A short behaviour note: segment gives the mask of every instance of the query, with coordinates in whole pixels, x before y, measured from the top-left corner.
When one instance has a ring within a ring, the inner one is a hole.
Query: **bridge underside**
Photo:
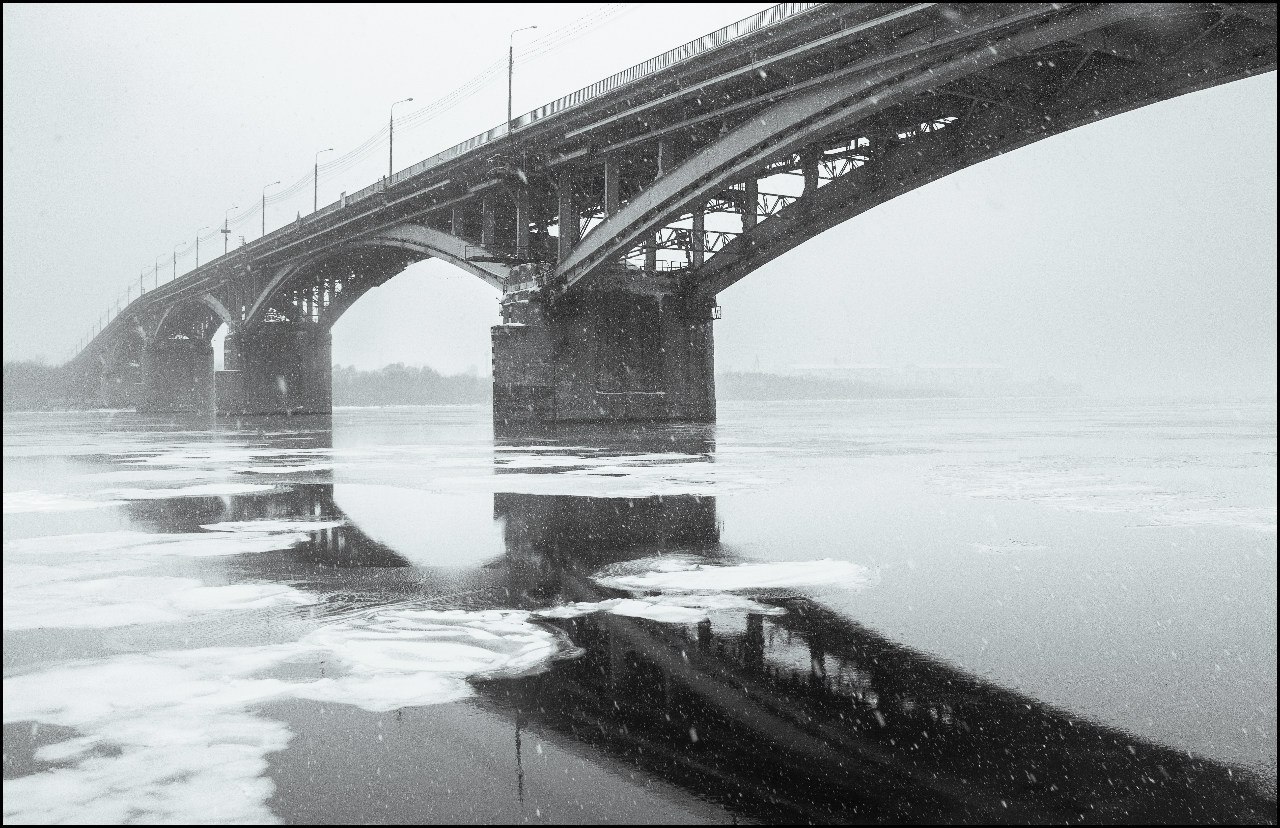
[[[76,361],[107,402],[161,411],[215,408],[226,415],[330,410],[330,326],[353,302],[415,261],[434,257],[456,264],[502,291],[502,324],[493,329],[494,417],[498,425],[563,422],[715,419],[712,314],[717,293],[819,233],[928,182],[1047,137],[1139,106],[1275,69],[1276,6],[1251,4],[824,4],[733,48],[727,46],[496,142],[489,152],[474,152],[376,189],[352,208],[323,210],[209,266],[209,274],[167,285],[120,316]],[[227,324],[226,369],[214,377],[209,342],[219,325]],[[851,250],[839,270],[856,273],[856,253]]]

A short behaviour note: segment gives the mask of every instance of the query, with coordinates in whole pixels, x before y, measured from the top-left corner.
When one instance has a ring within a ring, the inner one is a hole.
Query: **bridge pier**
[[[186,339],[167,339],[153,342],[144,350],[142,364],[142,391],[136,410],[146,413],[169,412],[209,412],[213,409],[214,384],[213,349],[208,343]]]
[[[493,327],[494,421],[497,426],[565,422],[714,421],[716,416],[713,366],[712,301],[662,290],[628,275],[606,280],[610,285],[563,298],[552,308],[538,298],[510,297],[503,304],[504,324]]]
[[[332,408],[331,334],[327,328],[313,323],[267,322],[245,327],[227,336],[224,361],[227,369],[218,374],[217,412],[226,415],[287,414],[329,414]]]
[[[137,407],[139,400],[139,383],[136,375],[137,369],[109,367],[100,375],[98,397],[106,408],[119,409]]]

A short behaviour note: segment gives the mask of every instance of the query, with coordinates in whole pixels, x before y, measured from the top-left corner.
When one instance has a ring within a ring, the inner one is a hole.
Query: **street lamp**
[[[277,185],[281,183],[281,181],[276,181],[264,186],[262,197],[262,236],[265,236],[265,197],[266,191],[269,187]]]
[[[238,209],[237,205],[227,209],[224,214],[224,226],[220,232],[224,235],[224,256],[228,250],[229,231],[229,227],[228,223],[229,219],[229,211]]]
[[[389,153],[388,184],[393,174],[393,143],[394,121],[394,108],[397,104],[414,101],[412,97],[393,103],[390,108],[389,131]]]
[[[172,258],[173,264],[173,275],[171,281],[176,279],[176,252],[179,247],[184,246],[185,243],[180,243],[174,247],[173,252]]]
[[[198,229],[195,241],[195,267],[199,268],[199,244],[200,238],[199,234],[201,230],[210,228],[210,226],[205,226]]]
[[[317,211],[318,205],[318,156],[324,152],[333,151],[333,148],[327,148],[315,152],[315,161],[313,177],[313,212]]]
[[[511,123],[513,119],[512,102],[512,89],[514,58],[514,51],[513,46],[514,34],[523,31],[537,28],[536,24],[513,30],[509,36],[508,86],[507,126],[509,133],[512,128]]]

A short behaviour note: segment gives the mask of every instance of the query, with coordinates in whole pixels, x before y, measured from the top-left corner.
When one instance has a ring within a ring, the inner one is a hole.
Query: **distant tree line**
[[[717,376],[717,398],[728,400],[752,400],[756,401],[846,399],[910,398],[954,396],[946,391],[934,388],[895,386],[836,378],[782,375],[754,372],[728,372]]]
[[[398,363],[377,370],[358,370],[351,366],[333,365],[332,389],[334,405],[399,405],[488,403],[492,394],[492,378],[472,374],[444,375],[429,367],[408,366]],[[957,396],[956,392],[935,388],[895,386],[837,378],[783,375],[754,372],[728,372],[717,376],[717,398],[724,400],[802,400],[899,398]],[[63,368],[32,361],[4,362],[3,385],[3,406],[6,411],[29,410],[50,410],[83,406],[73,393],[67,373]]]
[[[429,367],[414,367],[396,363],[375,371],[358,370],[351,366],[334,365],[332,388],[334,405],[397,405],[482,403],[491,400],[491,379],[472,374],[444,375]]]
[[[70,407],[68,374],[61,366],[51,366],[37,361],[6,361],[3,366],[3,411],[37,410],[52,410]]]

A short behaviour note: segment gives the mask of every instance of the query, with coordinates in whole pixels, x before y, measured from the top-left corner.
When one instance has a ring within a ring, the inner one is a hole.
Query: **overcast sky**
[[[162,280],[169,277],[176,245],[179,274],[191,266],[198,232],[203,261],[223,247],[218,228],[230,206],[235,238],[259,236],[262,185],[282,179],[266,209],[268,230],[310,210],[313,153],[329,146],[319,183],[321,204],[368,184],[385,172],[388,105],[414,96],[397,108],[396,169],[500,123],[506,114],[505,55],[509,30],[537,23],[539,30],[517,34],[516,110],[520,113],[766,6],[761,4],[539,5],[54,6],[6,4],[4,8],[4,358],[63,360],[102,311],[160,259]],[[909,193],[814,239],[723,293],[715,337],[719,369],[869,364],[894,367],[949,364],[1000,366],[1015,376],[1073,379],[1098,392],[1274,393],[1276,370],[1276,87],[1275,72],[1131,112],[1034,144]],[[489,326],[497,321],[497,291],[438,261],[414,265],[358,303],[334,328],[334,361],[370,368],[394,362],[485,372],[489,359]],[[462,88],[434,119],[415,112]]]

